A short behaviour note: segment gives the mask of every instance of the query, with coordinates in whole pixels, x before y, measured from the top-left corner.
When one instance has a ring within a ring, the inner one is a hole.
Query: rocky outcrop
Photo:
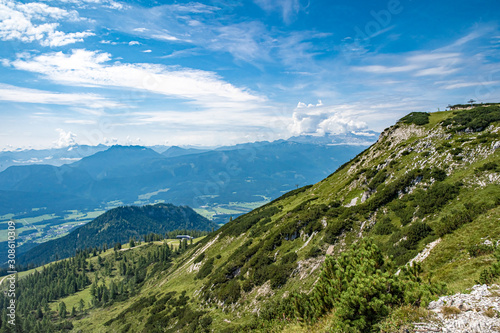
[[[495,285],[490,287],[486,285],[475,285],[469,294],[458,294],[440,297],[437,301],[432,301],[427,308],[436,314],[437,320],[433,323],[415,323],[415,332],[471,333],[487,333],[500,332],[500,291],[499,286]]]

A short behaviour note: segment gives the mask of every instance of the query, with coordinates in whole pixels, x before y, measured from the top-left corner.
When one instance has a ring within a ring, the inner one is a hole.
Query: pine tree
[[[43,313],[41,308],[39,307],[37,310],[37,319],[42,319],[43,317]]]
[[[63,302],[62,301],[59,305],[59,316],[62,318],[66,318],[67,314],[66,304]]]
[[[78,308],[79,312],[83,312],[85,304],[83,300],[84,299],[80,299],[78,304]]]

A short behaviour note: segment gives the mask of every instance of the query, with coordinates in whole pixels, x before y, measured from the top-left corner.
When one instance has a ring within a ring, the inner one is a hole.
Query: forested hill
[[[110,210],[96,218],[91,222],[76,229],[64,237],[43,243],[23,254],[19,259],[19,263],[24,265],[31,264],[40,265],[57,259],[66,258],[74,255],[76,250],[104,246],[113,247],[116,242],[127,243],[132,236],[138,239],[147,234],[154,233],[163,233],[183,229],[209,231],[218,226],[197,213],[188,206],[177,206],[170,204],[157,204],[139,207],[135,206],[120,207]]]

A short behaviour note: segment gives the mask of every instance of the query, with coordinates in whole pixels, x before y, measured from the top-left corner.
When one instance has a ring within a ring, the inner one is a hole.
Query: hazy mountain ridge
[[[44,164],[56,166],[60,166],[64,164],[69,164],[79,160],[84,157],[88,156],[107,149],[110,147],[101,144],[96,146],[82,145],[72,145],[67,147],[47,149],[38,149],[40,150],[31,149],[8,151],[4,151],[0,152],[0,172],[11,166],[16,166],[40,164]]]
[[[333,147],[303,144],[292,144],[284,142],[274,142],[257,146],[250,144],[243,148],[228,150],[216,150],[172,157],[166,157],[147,148],[138,146],[132,147],[115,146],[91,156],[86,157],[75,163],[59,167],[40,165],[10,167],[0,174],[0,190],[7,191],[25,192],[31,199],[25,202],[24,210],[29,210],[33,207],[46,207],[49,212],[52,208],[36,198],[36,194],[49,195],[59,193],[80,197],[84,201],[88,202],[92,201],[102,205],[110,201],[118,200],[126,204],[134,204],[141,195],[169,188],[169,191],[156,194],[153,200],[163,200],[177,204],[187,204],[191,206],[198,206],[210,203],[227,203],[233,201],[258,201],[255,195],[274,197],[296,185],[319,180],[322,176],[316,172],[317,167],[330,171],[362,149],[358,147]],[[12,207],[20,207],[20,202],[14,203],[7,197],[0,205],[0,214],[13,213]],[[69,204],[65,204],[63,200],[57,204],[67,210],[74,208]]]

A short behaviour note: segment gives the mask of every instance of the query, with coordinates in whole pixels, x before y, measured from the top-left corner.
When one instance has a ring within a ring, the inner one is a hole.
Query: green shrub
[[[431,172],[430,176],[436,180],[437,181],[442,181],[446,179],[447,175],[445,171],[441,169],[438,168],[434,168]]]
[[[375,190],[378,186],[384,182],[387,176],[386,170],[381,170],[374,176],[368,185],[368,188],[371,190]]]
[[[467,250],[468,250],[470,256],[473,257],[477,257],[493,253],[495,251],[496,247],[495,245],[491,244],[474,244],[476,245],[469,246]]]
[[[316,257],[322,254],[322,250],[317,246],[312,246],[306,255],[306,257]]]
[[[196,264],[197,263],[201,262],[205,257],[205,253],[203,252],[195,258],[193,262],[194,263]]]
[[[464,204],[463,208],[457,210],[453,210],[450,214],[446,215],[439,220],[434,229],[437,235],[441,237],[452,232],[460,227],[465,224],[472,222],[474,218],[483,213],[497,206],[500,202],[496,201],[494,202],[468,203]]]
[[[393,233],[396,229],[396,228],[392,223],[390,219],[386,216],[384,216],[381,220],[376,222],[374,229],[373,227],[373,232],[378,235],[389,235]]]
[[[213,268],[214,258],[210,258],[203,264],[198,272],[195,277],[195,279],[202,279],[206,277],[212,272]]]
[[[343,332],[370,332],[378,322],[388,315],[392,307],[405,304],[424,305],[429,301],[431,296],[442,290],[442,286],[428,285],[423,283],[419,276],[421,266],[403,267],[400,274],[396,275],[394,264],[383,256],[378,247],[366,240],[362,240],[356,244],[353,244],[347,252],[342,253],[337,260],[330,256],[326,257],[320,277],[313,290],[310,294],[294,294],[291,298],[296,316],[308,322],[313,322],[335,308],[335,322]]]
[[[424,125],[429,123],[429,113],[423,112],[413,112],[400,119],[403,123],[409,124]]]
[[[441,123],[444,128],[449,125],[453,125],[449,132],[460,132],[469,129],[473,131],[478,132],[483,130],[487,128],[492,123],[500,121],[500,107],[497,105],[476,107],[470,110],[464,110],[455,112],[453,117],[444,121]]]
[[[426,223],[420,222],[419,223],[418,221],[409,226],[409,227],[407,231],[407,241],[411,248],[414,248],[420,240],[424,239],[426,237],[433,231]]]
[[[496,172],[500,170],[498,163],[495,161],[491,162],[488,162],[477,168],[476,170],[481,171],[494,171]]]
[[[247,279],[243,281],[241,286],[244,291],[247,292],[251,291],[253,289],[254,285],[252,281]]]
[[[233,279],[224,285],[219,289],[218,290],[216,294],[218,299],[221,301],[229,303],[236,303],[241,296],[241,288],[237,280]]]
[[[281,260],[282,262],[282,264],[288,264],[295,263],[298,257],[298,256],[295,252],[292,252],[285,254]]]
[[[273,265],[269,266],[269,272],[271,287],[273,289],[281,288],[287,281],[290,275],[296,266],[296,264],[294,263],[289,263],[291,264]]]
[[[448,202],[453,199],[459,194],[460,184],[453,184],[453,185],[440,182],[436,182],[426,191],[420,189],[416,191],[414,195],[416,203],[419,207],[419,209],[417,212],[417,216],[421,218],[428,214],[432,214],[442,207]]]
[[[480,274],[479,280],[475,282],[482,284],[490,284],[494,282],[499,276],[500,278],[500,247],[498,247],[495,253],[495,257],[497,261],[491,265],[491,267],[484,269]]]
[[[339,218],[332,221],[329,221],[326,229],[325,232],[324,240],[326,243],[333,244],[337,241],[339,235],[340,236],[341,235],[343,231],[351,229],[354,222],[353,220],[349,219],[348,219]]]

